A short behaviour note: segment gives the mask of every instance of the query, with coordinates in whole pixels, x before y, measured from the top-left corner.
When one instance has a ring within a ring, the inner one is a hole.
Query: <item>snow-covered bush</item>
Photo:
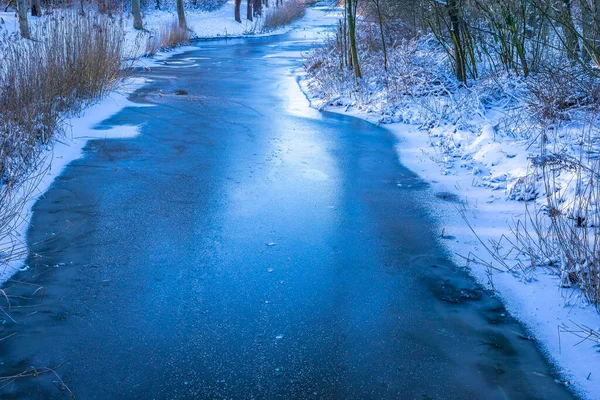
[[[313,51],[305,61],[309,89],[326,105],[349,107],[378,116],[381,123],[402,121],[417,124],[429,135],[432,157],[441,164],[443,174],[452,174],[456,167],[472,171],[474,185],[504,191],[507,201],[521,201],[527,209],[527,221],[515,221],[514,238],[502,238],[492,247],[495,260],[502,259],[507,270],[528,274],[537,268],[542,268],[561,277],[561,286],[578,288],[581,297],[600,307],[600,127],[600,78],[586,67],[565,62],[563,51],[546,49],[532,64],[527,77],[508,69],[491,67],[489,56],[483,57],[478,65],[478,78],[469,80],[469,86],[462,85],[456,80],[449,54],[437,38],[427,33],[412,39],[395,38],[387,43],[387,64],[384,57],[379,24],[363,21],[357,32],[358,54],[363,77],[357,80],[348,64],[348,48],[342,25],[324,46]]]

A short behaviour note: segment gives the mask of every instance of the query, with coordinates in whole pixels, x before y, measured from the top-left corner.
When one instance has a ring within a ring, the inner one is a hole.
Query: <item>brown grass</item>
[[[159,28],[158,31],[149,38],[146,44],[146,55],[149,56],[155,55],[159,50],[172,48],[190,41],[190,31],[180,28],[176,19],[172,21],[163,23]]]
[[[289,24],[303,17],[306,11],[307,3],[301,0],[288,0],[278,7],[272,7],[266,10],[264,23],[262,30],[265,32],[271,31]]]
[[[9,37],[0,38],[0,143],[0,241],[4,246],[19,220],[23,206],[30,197],[43,173],[38,168],[43,164],[41,158],[44,146],[50,144],[54,136],[61,131],[61,120],[64,116],[78,111],[85,105],[98,99],[114,88],[121,75],[123,48],[123,28],[116,22],[104,16],[82,16],[73,11],[66,11],[41,20],[32,33],[33,41]],[[7,262],[11,257],[5,253],[1,262]]]

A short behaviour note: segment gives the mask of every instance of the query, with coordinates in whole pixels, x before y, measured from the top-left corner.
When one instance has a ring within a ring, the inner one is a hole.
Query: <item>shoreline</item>
[[[297,78],[298,85],[312,107],[318,110],[346,115],[361,119],[386,129],[392,133],[397,140],[396,149],[399,162],[416,174],[428,184],[432,192],[438,194],[448,194],[460,201],[456,203],[440,200],[433,204],[432,213],[440,228],[440,241],[447,250],[455,265],[465,268],[476,281],[485,287],[492,289],[505,305],[507,310],[532,334],[536,344],[565,380],[563,383],[583,399],[600,399],[600,372],[600,353],[597,348],[598,344],[567,332],[568,329],[576,329],[575,324],[587,326],[597,330],[600,325],[600,316],[592,305],[565,303],[565,292],[558,287],[558,278],[540,270],[534,274],[534,280],[527,282],[524,277],[517,277],[507,272],[489,271],[484,266],[466,262],[474,256],[486,262],[494,260],[483,244],[511,235],[511,222],[524,216],[526,211],[524,203],[506,199],[489,188],[472,186],[473,173],[465,169],[459,170],[452,174],[445,174],[441,165],[433,159],[437,150],[429,142],[427,133],[420,130],[418,126],[402,122],[386,124],[378,122],[380,115],[354,109],[350,106],[332,106],[322,99],[313,95],[308,86],[306,74],[302,72]]]

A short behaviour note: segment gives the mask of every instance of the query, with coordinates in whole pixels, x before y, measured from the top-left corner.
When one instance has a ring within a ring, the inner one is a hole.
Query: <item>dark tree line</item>
[[[247,0],[246,7],[246,19],[249,21],[253,21],[253,17],[262,16],[263,11],[263,7],[269,7],[269,0]],[[237,22],[242,22],[241,13],[242,0],[234,0],[234,17]],[[284,2],[282,0],[275,0],[275,6],[277,7]]]

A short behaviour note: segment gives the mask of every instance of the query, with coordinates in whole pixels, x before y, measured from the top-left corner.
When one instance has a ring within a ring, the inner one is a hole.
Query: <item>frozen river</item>
[[[312,110],[299,89],[294,74],[302,67],[301,53],[313,47],[323,26],[306,26],[280,36],[197,43],[196,49],[175,56],[140,76],[151,80],[131,96],[132,101],[153,107],[128,107],[99,126],[141,125],[141,134],[133,139],[91,141],[83,158],[71,164],[36,205],[28,240],[33,252],[28,261],[32,269],[15,277],[28,283],[9,282],[12,293],[32,294],[31,284],[43,285],[45,292],[41,306],[24,299],[14,300],[10,318],[0,328],[0,338],[17,333],[0,344],[1,375],[14,375],[30,367],[51,367],[79,399],[554,399],[571,398],[525,330],[505,310],[500,302],[449,261],[431,207],[439,202],[426,184],[399,163],[392,134],[358,119]],[[55,374],[47,373],[39,378],[23,378],[1,387],[1,399],[64,399],[64,390]]]

